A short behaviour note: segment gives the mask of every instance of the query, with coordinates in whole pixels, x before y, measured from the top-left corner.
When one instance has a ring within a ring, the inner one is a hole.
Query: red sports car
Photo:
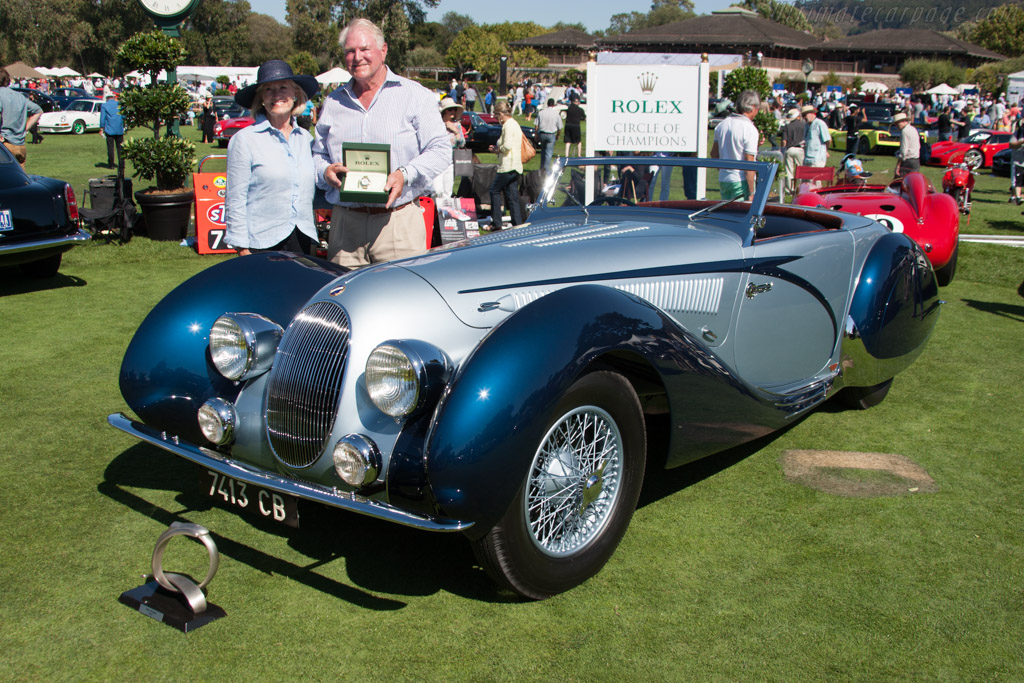
[[[252,117],[247,115],[238,117],[221,120],[215,123],[214,128],[215,139],[220,147],[227,147],[230,137],[240,130],[253,124],[256,120]]]
[[[935,271],[938,283],[944,287],[953,280],[958,255],[959,213],[956,201],[948,194],[936,192],[926,177],[920,173],[910,173],[901,180],[896,180],[887,185],[861,185],[855,184],[826,187],[802,193],[795,198],[794,204],[812,207],[822,207],[872,218],[894,231],[903,233],[916,242],[927,255]]]
[[[944,141],[931,144],[930,155],[929,159],[923,159],[928,165],[945,166],[960,163],[965,163],[973,170],[978,168],[991,166],[993,156],[1000,151],[1008,148],[1011,136],[1009,132],[986,129],[979,129],[970,134],[967,138],[959,141]]]

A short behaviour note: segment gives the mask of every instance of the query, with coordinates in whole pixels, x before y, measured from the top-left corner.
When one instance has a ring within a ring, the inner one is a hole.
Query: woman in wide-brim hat
[[[258,69],[256,82],[238,91],[234,101],[251,111],[255,122],[232,136],[228,149],[225,242],[245,255],[255,251],[280,250],[311,254],[317,239],[312,206],[315,187],[315,173],[311,150],[312,135],[296,123],[295,116],[304,110],[306,101],[320,90],[314,77],[294,74],[290,66],[282,60],[270,60]]]

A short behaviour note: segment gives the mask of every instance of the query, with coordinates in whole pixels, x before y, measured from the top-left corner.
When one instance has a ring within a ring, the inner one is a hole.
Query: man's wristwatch
[[[408,184],[408,173],[405,167],[399,167],[397,170],[402,174],[403,178],[403,182],[404,184]]]

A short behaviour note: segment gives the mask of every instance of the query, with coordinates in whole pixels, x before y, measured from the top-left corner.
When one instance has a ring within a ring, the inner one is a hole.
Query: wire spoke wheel
[[[630,382],[616,372],[598,371],[584,375],[564,392],[533,443],[522,443],[523,450],[533,454],[521,486],[501,519],[481,538],[474,541],[474,551],[483,568],[500,585],[531,599],[542,599],[573,588],[600,571],[616,549],[629,524],[639,495],[646,462],[646,434],[639,400]]]
[[[595,406],[585,406],[567,413],[552,427],[535,456],[525,491],[525,512],[532,539],[542,552],[558,557],[567,555],[585,546],[596,537],[606,523],[618,492],[621,473],[621,436],[609,413]]]

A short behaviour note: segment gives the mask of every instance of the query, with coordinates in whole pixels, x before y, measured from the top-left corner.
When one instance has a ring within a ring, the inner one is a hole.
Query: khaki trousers
[[[343,266],[356,267],[417,255],[425,252],[427,247],[425,224],[422,211],[416,202],[411,202],[389,212],[370,213],[339,206],[333,206],[328,248],[328,260]]]
[[[11,153],[20,164],[24,171],[27,157],[27,149],[25,145],[15,145],[4,140],[4,145]]]

